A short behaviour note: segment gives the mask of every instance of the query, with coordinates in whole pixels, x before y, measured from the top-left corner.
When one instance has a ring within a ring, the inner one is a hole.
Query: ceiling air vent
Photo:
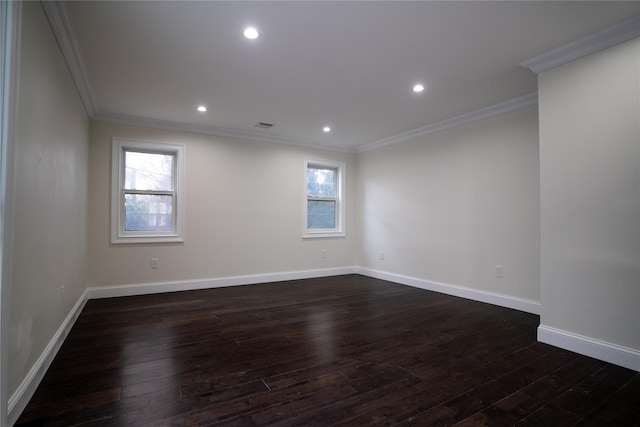
[[[259,123],[255,124],[255,127],[266,129],[271,129],[274,125],[275,124],[263,122],[257,122]]]

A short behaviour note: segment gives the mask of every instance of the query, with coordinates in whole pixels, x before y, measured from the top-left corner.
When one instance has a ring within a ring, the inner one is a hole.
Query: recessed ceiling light
[[[203,105],[201,105],[197,107],[197,111],[201,112],[205,112],[207,111],[207,107]]]
[[[329,126],[325,126],[324,128],[323,126],[323,132],[327,133],[331,131],[331,128]]]
[[[249,27],[244,30],[244,36],[249,39],[255,39],[259,37],[259,34],[257,30],[253,27]]]
[[[413,88],[413,91],[417,93],[424,91],[424,86],[421,84],[415,84]]]

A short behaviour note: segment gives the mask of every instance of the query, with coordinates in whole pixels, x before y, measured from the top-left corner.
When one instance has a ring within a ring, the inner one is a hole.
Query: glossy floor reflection
[[[640,377],[638,373],[536,342],[537,316],[508,309],[408,287],[357,275],[89,301],[33,398],[18,421],[18,426],[236,426],[269,425],[295,426],[362,425],[584,425],[619,426],[640,424]]]

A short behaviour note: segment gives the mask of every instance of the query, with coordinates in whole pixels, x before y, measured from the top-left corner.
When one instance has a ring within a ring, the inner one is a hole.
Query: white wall
[[[541,193],[541,277],[542,325],[605,342],[640,350],[640,39],[636,39],[539,74]]]
[[[17,146],[16,174],[14,192],[15,210],[13,260],[13,278],[10,315],[9,381],[8,388],[10,395],[14,393],[85,290],[86,272],[85,265],[88,143],[89,121],[40,3],[24,1],[23,6]],[[64,286],[64,295],[61,299],[60,286]]]
[[[541,301],[542,327],[631,349],[637,361],[640,342],[640,44],[638,39],[540,74],[540,145],[538,141],[538,116],[535,108],[509,113],[370,152],[353,155],[193,134],[94,122],[90,124],[39,3],[23,3],[20,88],[14,194],[15,208],[8,389],[10,396],[21,386],[87,286],[96,287],[205,279],[336,269],[358,265],[368,269],[533,301]],[[182,143],[187,146],[186,242],[182,244],[113,245],[109,243],[110,142],[113,136]],[[302,240],[302,156],[347,161],[347,238]],[[495,264],[503,265],[505,278],[494,278]],[[150,269],[150,258],[160,258],[160,269]]]
[[[441,132],[423,136],[410,141],[358,155],[359,257],[359,265],[371,269],[535,301],[539,300],[539,180],[537,110],[532,107]],[[494,278],[494,265],[503,265],[504,278]],[[384,260],[379,259],[379,251],[384,251]]]
[[[355,155],[325,151],[310,150],[291,146],[104,123],[91,122],[88,286],[92,287],[222,278],[350,267],[355,264]],[[185,240],[184,244],[128,245],[110,245],[109,237],[111,140],[113,136],[184,144],[186,148],[186,205]],[[305,155],[347,162],[347,191],[346,238],[302,239],[303,159]],[[151,269],[150,258],[159,258],[160,269]],[[326,249],[327,258],[321,258],[322,249]]]

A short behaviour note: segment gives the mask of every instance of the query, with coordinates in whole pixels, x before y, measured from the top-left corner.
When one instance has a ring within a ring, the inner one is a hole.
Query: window
[[[184,240],[183,231],[183,176],[184,146],[180,145],[113,138],[112,147],[112,196],[111,219],[111,243],[122,243],[180,242]]]
[[[345,236],[344,221],[344,185],[345,181],[344,176],[346,167],[344,162],[310,159],[304,158],[304,185],[303,218],[304,227],[303,238],[320,237],[336,237]]]

